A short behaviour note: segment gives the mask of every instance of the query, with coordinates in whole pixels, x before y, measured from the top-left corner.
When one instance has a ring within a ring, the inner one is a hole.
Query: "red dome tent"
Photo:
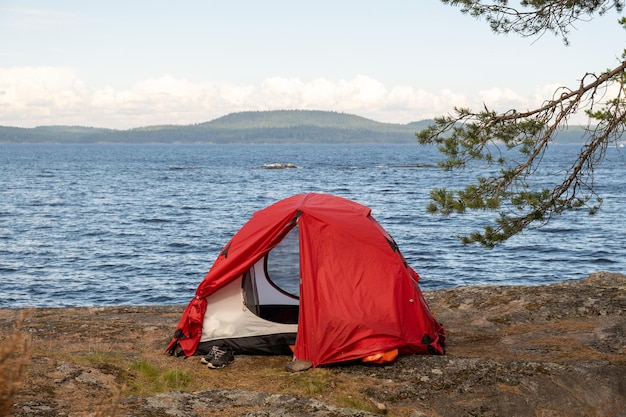
[[[340,197],[322,194],[301,194],[287,198],[256,212],[225,246],[196,291],[196,295],[184,312],[168,349],[172,353],[177,346],[187,355],[204,354],[214,345],[231,348],[236,353],[287,353],[291,344],[296,359],[310,360],[314,366],[366,358],[373,355],[396,350],[401,354],[443,354],[445,341],[444,330],[431,313],[418,285],[419,276],[406,262],[393,239],[372,216],[370,208]]]

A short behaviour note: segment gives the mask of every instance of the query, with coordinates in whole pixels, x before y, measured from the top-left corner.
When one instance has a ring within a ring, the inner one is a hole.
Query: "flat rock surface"
[[[291,373],[284,370],[289,357],[238,356],[232,364],[221,370],[208,370],[195,358],[173,358],[163,353],[185,306],[99,307],[20,310],[0,309],[0,330],[3,335],[11,334],[20,315],[26,317],[19,330],[30,337],[30,350],[15,355],[29,360],[11,411],[17,416],[285,416],[368,416],[381,414],[416,417],[433,416],[626,416],[626,275],[600,272],[582,281],[561,283],[545,286],[477,286],[424,292],[432,311],[446,329],[448,350],[445,356],[402,356],[392,365],[378,366],[351,363]]]

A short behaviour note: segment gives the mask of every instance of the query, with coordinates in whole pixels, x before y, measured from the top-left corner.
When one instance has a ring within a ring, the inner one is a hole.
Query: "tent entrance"
[[[243,275],[242,284],[244,303],[249,310],[260,318],[277,323],[292,324],[298,324],[300,287],[300,262],[299,239],[299,229],[297,226],[290,230],[284,239],[264,257],[258,261]]]

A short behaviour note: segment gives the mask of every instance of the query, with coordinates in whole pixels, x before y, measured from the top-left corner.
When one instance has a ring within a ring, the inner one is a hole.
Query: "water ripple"
[[[143,145],[0,145],[0,165],[4,176],[0,191],[0,307],[177,304],[187,303],[223,246],[253,213],[282,198],[302,192],[324,192],[344,196],[369,206],[374,216],[395,239],[406,258],[421,276],[420,286],[425,289],[481,284],[515,284],[534,285],[582,278],[598,269],[626,272],[626,212],[626,186],[621,180],[626,170],[623,158],[608,151],[610,166],[596,170],[596,181],[606,193],[602,211],[594,217],[572,212],[554,220],[547,228],[529,231],[492,250],[460,245],[456,235],[481,228],[491,215],[433,217],[425,212],[430,189],[436,186],[456,187],[464,185],[471,169],[460,175],[436,168],[436,151],[415,145],[253,145],[249,146],[187,145],[157,146]],[[557,155],[546,155],[553,171],[577,149],[560,147]],[[254,168],[278,161],[295,165],[299,169],[261,170]],[[541,180],[549,181],[547,173]]]

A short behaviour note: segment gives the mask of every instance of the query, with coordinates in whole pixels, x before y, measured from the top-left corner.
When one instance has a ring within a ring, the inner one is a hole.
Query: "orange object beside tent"
[[[294,356],[298,359],[309,360],[316,366],[364,358],[384,352],[397,350],[399,354],[444,354],[445,338],[443,328],[432,315],[418,285],[419,276],[406,262],[395,242],[372,216],[369,208],[344,198],[323,194],[301,194],[287,198],[255,213],[225,246],[196,291],[196,295],[184,312],[168,350],[180,347],[185,355],[202,354],[212,345],[226,346],[240,353],[290,353],[289,345],[295,345]]]
[[[394,362],[398,355],[398,349],[394,349],[390,351],[378,353],[362,358],[363,363],[378,364],[386,364]]]

